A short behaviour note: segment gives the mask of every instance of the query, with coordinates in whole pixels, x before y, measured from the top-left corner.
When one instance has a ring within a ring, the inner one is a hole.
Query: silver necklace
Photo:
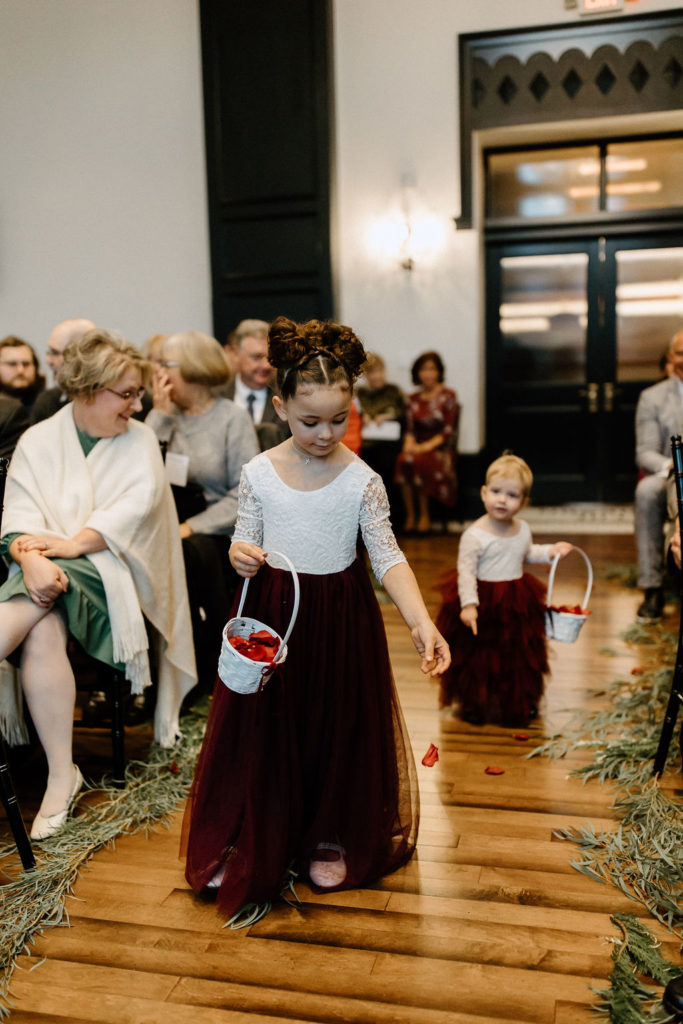
[[[312,456],[309,455],[299,448],[292,438],[292,446],[294,450],[304,461],[306,465],[310,464],[312,460]]]

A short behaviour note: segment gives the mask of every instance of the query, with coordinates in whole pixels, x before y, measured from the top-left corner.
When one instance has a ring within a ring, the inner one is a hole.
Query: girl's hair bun
[[[270,325],[268,336],[268,360],[274,368],[289,368],[302,360],[310,351],[311,347],[310,343],[301,331],[300,325],[284,316],[279,316]]]
[[[322,384],[340,383],[345,387],[351,387],[360,373],[366,357],[363,345],[351,328],[332,321],[311,320],[304,323],[297,323],[281,315],[270,325],[268,355],[271,365],[278,369],[278,385],[283,398],[288,399],[294,395],[299,383]]]
[[[332,322],[321,324],[322,329],[319,345],[346,368],[353,381],[359,376],[366,357],[365,350],[361,341],[350,327]]]

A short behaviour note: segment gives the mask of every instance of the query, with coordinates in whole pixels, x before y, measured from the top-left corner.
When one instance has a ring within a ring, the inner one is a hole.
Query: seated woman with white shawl
[[[58,384],[73,401],[49,419],[33,426],[20,438],[8,474],[0,551],[10,563],[10,575],[0,589],[0,656],[20,664],[23,691],[48,762],[47,787],[30,836],[44,840],[62,826],[83,779],[71,756],[75,681],[66,653],[67,634],[72,634],[92,657],[124,671],[135,694],[150,683],[146,617],[159,644],[159,674],[155,724],[155,740],[168,747],[176,741],[181,700],[197,681],[189,611],[177,518],[157,440],[152,430],[134,419],[150,367],[137,350],[113,333],[97,328],[66,347]],[[4,732],[12,732],[7,688],[0,695]]]

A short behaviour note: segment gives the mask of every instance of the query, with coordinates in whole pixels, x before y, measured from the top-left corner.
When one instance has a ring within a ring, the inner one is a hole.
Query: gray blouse
[[[242,466],[258,453],[258,444],[253,423],[247,412],[227,398],[217,398],[215,404],[200,416],[188,416],[180,412],[171,415],[153,408],[144,420],[154,431],[160,441],[168,441],[168,451],[189,456],[188,482],[201,486],[208,506],[206,510],[187,519],[188,526],[196,533],[232,535],[237,514],[239,481]]]

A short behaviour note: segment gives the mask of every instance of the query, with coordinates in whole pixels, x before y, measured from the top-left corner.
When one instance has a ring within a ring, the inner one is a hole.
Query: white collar
[[[267,387],[256,389],[249,388],[243,381],[238,373],[235,376],[235,396],[239,397],[245,401],[248,394],[253,394],[257,402],[261,402],[265,403],[267,396]]]

